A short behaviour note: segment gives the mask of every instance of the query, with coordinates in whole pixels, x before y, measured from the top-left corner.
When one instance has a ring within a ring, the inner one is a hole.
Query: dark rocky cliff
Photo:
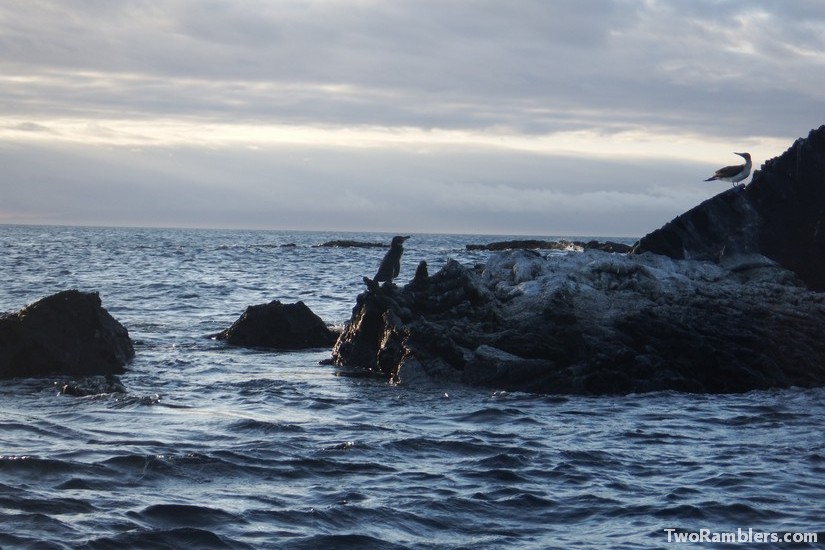
[[[642,238],[634,249],[634,253],[652,252],[678,259],[696,259],[718,261],[740,254],[760,254],[772,259],[793,272],[811,289],[825,291],[825,124],[797,141],[782,155],[768,161],[754,173],[752,182],[745,187],[732,188],[706,201]]]

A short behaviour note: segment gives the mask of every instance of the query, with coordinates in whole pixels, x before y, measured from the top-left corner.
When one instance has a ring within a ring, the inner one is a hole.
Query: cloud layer
[[[796,137],[825,122],[825,6],[818,2],[716,1],[674,2],[641,1],[403,1],[339,0],[114,2],[89,0],[68,3],[31,0],[0,5],[0,156],[2,160],[0,222],[24,222],[347,229],[639,235],[721,189],[700,182],[722,163],[736,162],[732,150],[749,149],[758,161],[780,154]]]

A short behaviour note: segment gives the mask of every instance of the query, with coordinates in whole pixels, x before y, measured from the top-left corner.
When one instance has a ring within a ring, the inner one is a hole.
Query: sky
[[[0,223],[309,230],[640,237],[731,185],[724,182],[704,182],[718,167],[742,162],[733,152],[750,151],[756,168],[825,122],[825,2],[816,0],[158,0],[4,0],[0,5]]]

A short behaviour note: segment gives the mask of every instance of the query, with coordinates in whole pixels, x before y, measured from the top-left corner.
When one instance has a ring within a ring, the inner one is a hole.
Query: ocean
[[[302,301],[329,324],[344,325],[363,287],[362,276],[373,276],[385,249],[315,247],[333,238],[389,243],[389,234],[6,226],[0,226],[0,311],[10,312],[63,289],[99,291],[104,307],[130,331],[137,355],[121,379],[127,392],[80,397],[59,395],[60,378],[0,380],[0,547],[41,549],[176,548],[261,548],[560,549],[688,547],[681,539],[703,548],[820,548],[823,542],[786,543],[825,530],[825,389],[790,389],[733,395],[692,395],[673,392],[615,397],[533,395],[437,383],[413,387],[339,375],[333,366],[319,364],[330,350],[278,352],[233,348],[208,337],[233,323],[249,304]],[[485,262],[490,252],[466,252],[465,245],[510,237],[414,234],[405,246],[400,283],[410,280],[420,259],[427,260],[432,275],[451,257],[469,265]]]

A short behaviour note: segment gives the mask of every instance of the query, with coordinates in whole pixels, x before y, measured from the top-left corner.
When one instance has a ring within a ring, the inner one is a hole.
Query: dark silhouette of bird
[[[710,181],[717,180],[728,181],[735,185],[749,176],[752,166],[751,155],[746,152],[744,153],[733,153],[744,158],[746,164],[728,166],[721,168],[715,172],[714,176],[703,181]]]
[[[392,240],[389,249],[383,259],[373,280],[375,282],[391,281],[400,274],[400,260],[404,250],[403,245],[404,241],[410,238],[409,236],[395,236]]]

